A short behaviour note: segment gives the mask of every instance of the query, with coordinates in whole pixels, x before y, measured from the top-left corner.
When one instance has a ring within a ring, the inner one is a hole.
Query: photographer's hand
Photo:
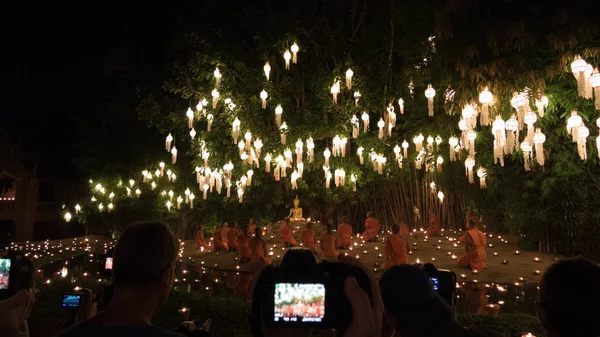
[[[27,328],[26,320],[31,312],[34,302],[34,294],[33,290],[30,289],[26,290],[22,290],[13,296],[0,302],[0,336],[10,336],[21,335],[29,332],[21,330]]]

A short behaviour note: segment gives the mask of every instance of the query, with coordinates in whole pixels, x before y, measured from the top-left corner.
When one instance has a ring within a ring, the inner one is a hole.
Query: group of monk
[[[333,232],[333,224],[328,224],[326,233],[322,234],[320,238],[320,247],[322,251],[322,256],[325,258],[336,258],[338,254],[337,248],[340,248],[338,237]],[[300,234],[302,246],[310,250],[317,255],[318,252],[315,240],[316,234],[313,228],[313,222],[308,222],[305,229]],[[295,247],[299,245],[294,238],[294,227],[291,223],[290,219],[286,218],[280,229],[280,233],[284,246],[289,247]],[[342,224],[337,228],[339,228],[345,225],[351,228],[347,238],[344,235],[343,241],[346,242],[352,234],[352,229],[350,225],[346,224]],[[347,229],[343,227],[345,230],[347,233]]]

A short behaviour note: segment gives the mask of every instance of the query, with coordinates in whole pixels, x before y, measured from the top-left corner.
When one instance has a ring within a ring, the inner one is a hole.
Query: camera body
[[[13,251],[9,251],[8,254],[0,259],[0,300],[6,299],[12,296],[22,289],[29,289],[34,287],[34,276],[35,270],[32,262],[20,252]]]
[[[287,252],[279,266],[268,266],[259,277],[255,290],[252,308],[252,323],[262,322],[266,327],[289,328],[334,328],[343,333],[352,321],[352,308],[346,296],[344,284],[345,279],[349,277],[355,277],[360,287],[371,297],[371,288],[370,281],[366,273],[359,268],[333,260],[328,260],[318,263],[310,250],[303,248],[293,248]]]
[[[63,295],[62,306],[64,308],[77,308],[80,306],[81,302],[82,294],[80,293],[68,293]]]
[[[433,286],[434,290],[438,291],[440,295],[450,306],[454,307],[456,303],[456,282],[457,278],[455,273],[449,270],[441,269],[437,269],[433,264],[429,263],[424,263],[426,264],[417,265],[421,268],[427,273]]]

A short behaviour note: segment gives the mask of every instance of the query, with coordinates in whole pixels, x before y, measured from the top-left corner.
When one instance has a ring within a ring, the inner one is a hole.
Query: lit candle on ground
[[[508,264],[508,260],[504,260],[503,259],[502,264],[507,265]]]
[[[457,256],[456,255],[452,255],[451,257],[453,260],[457,259]]]
[[[535,275],[540,275],[541,273],[541,271],[540,270],[536,270],[532,273]]]
[[[472,274],[478,275],[477,274],[480,272],[478,270],[474,269],[473,271],[472,269]]]
[[[541,259],[537,257],[535,257],[534,260],[536,262],[541,262]]]
[[[498,253],[496,252],[493,253],[494,256],[498,256]]]
[[[514,254],[516,255],[520,255],[520,251],[516,250]]]
[[[184,321],[189,321],[190,317],[190,309],[186,307],[184,307],[178,310],[180,317],[181,320]]]
[[[522,337],[537,337],[531,333],[527,333],[527,334],[522,335]]]

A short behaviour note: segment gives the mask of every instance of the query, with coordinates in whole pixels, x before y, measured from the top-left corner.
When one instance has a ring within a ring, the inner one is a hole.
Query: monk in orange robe
[[[249,233],[249,227],[248,225],[244,225],[242,232],[238,237],[237,239],[239,247],[240,255],[240,263],[250,262],[251,252],[249,246],[249,244],[251,237],[248,233]]]
[[[296,241],[293,236],[293,225],[292,227],[290,218],[286,218],[284,223],[280,228],[280,234],[282,238],[284,246],[289,247],[294,247],[298,245]]]
[[[350,224],[349,223],[349,218],[346,216],[342,216],[342,223],[338,226],[337,230],[338,238],[338,249],[347,249],[349,248],[351,244],[352,228]]]
[[[249,229],[249,233],[251,233],[251,235],[254,235],[255,230],[257,225],[254,223],[253,218],[250,218],[248,223]]]
[[[205,229],[204,225],[201,224],[196,234],[195,240],[196,238],[197,248],[198,250],[203,249],[203,250],[207,250],[211,247],[205,242],[204,235],[204,229]]]
[[[381,268],[385,270],[391,267],[402,264],[408,264],[408,243],[406,238],[400,235],[400,226],[395,223],[392,227],[392,234],[388,236],[386,242],[384,250],[384,255],[386,259]]]
[[[486,250],[487,239],[484,233],[477,229],[477,220],[473,216],[468,222],[466,233],[458,241],[465,244],[465,255],[458,260],[457,264],[462,267],[469,267],[474,270],[481,270],[487,268],[485,261],[487,257]]]
[[[403,223],[400,223],[399,228],[400,226],[399,236],[402,237],[408,238],[409,234],[410,236],[410,231],[407,225]]]
[[[229,226],[228,222],[224,222],[222,225],[221,234],[222,238],[225,243],[227,243],[228,239],[227,238],[227,234],[229,227]]]
[[[365,221],[365,231],[362,236],[362,240],[367,242],[371,241],[375,241],[377,238],[379,231],[380,228],[378,220],[374,217],[374,213],[370,211],[367,214],[367,218]]]
[[[235,220],[232,224],[232,227],[229,228],[227,232],[227,239],[228,243],[229,251],[239,251],[239,245],[238,240],[239,232],[237,228],[237,223]]]
[[[337,258],[338,254],[336,247],[337,247],[337,237],[333,233],[333,224],[328,224],[327,232],[321,236],[321,248],[323,252],[323,258]]]
[[[430,215],[429,222],[429,226],[426,231],[427,236],[437,236],[441,234],[441,225],[438,216],[434,213]]]
[[[301,232],[301,236],[302,242],[304,247],[311,250],[313,253],[317,253],[317,249],[315,243],[315,238],[316,234],[312,228],[313,226],[312,222],[308,222],[306,226],[307,228],[303,231]]]
[[[249,247],[251,251],[251,262],[254,263],[261,261],[266,264],[271,264],[271,260],[266,257],[267,251],[267,246],[265,241],[262,237],[262,230],[259,226],[255,230],[255,235],[249,242]]]
[[[217,227],[213,233],[213,247],[214,251],[220,251],[224,250],[227,251],[228,249],[227,243],[224,242],[222,232],[222,228]],[[224,227],[224,226],[225,225],[221,226]]]

